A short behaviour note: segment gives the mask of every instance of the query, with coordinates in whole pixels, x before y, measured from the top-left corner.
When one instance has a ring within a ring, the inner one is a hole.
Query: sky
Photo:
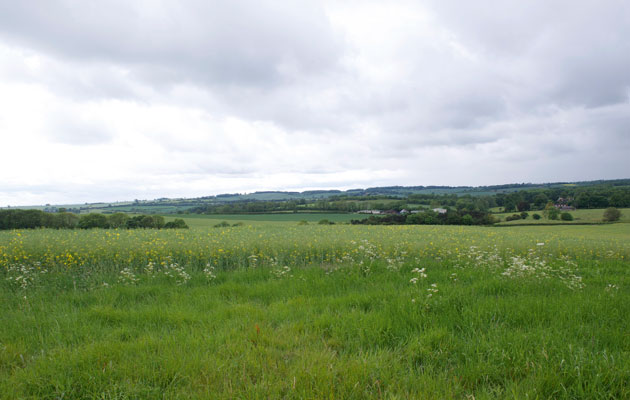
[[[396,185],[478,185],[630,178],[630,3],[626,0],[532,0],[515,2],[495,0],[358,1],[214,0],[93,0],[0,0],[0,206],[71,203],[200,196],[268,190],[343,189]]]

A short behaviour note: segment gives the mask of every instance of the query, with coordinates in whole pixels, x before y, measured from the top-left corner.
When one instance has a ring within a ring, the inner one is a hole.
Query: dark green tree
[[[164,228],[167,229],[188,229],[187,225],[183,219],[175,219],[172,221],[168,221],[170,222],[165,223]]]
[[[542,193],[535,195],[534,202],[534,208],[538,210],[541,210],[545,208],[545,206],[549,200],[547,196],[543,193]]]
[[[107,218],[105,215],[96,213],[90,213],[80,217],[78,225],[80,229],[103,228],[108,228],[109,226]]]
[[[65,212],[60,212],[55,215],[54,223],[54,227],[60,229],[73,229],[77,227],[79,222],[79,216],[73,213]]]
[[[130,217],[126,214],[118,212],[120,213],[111,214],[108,218],[108,221],[111,228],[125,228],[126,224]]]
[[[530,210],[530,203],[526,201],[520,201],[517,205],[517,210],[521,212],[527,211]]]

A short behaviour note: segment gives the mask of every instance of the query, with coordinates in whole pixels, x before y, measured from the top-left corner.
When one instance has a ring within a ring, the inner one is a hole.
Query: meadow
[[[322,220],[326,220],[336,223],[347,223],[354,219],[363,219],[368,217],[364,214],[348,213],[320,213],[316,212],[306,213],[301,212],[299,213],[272,213],[250,214],[194,214],[184,215],[166,216],[167,221],[176,218],[183,218],[189,226],[196,227],[211,227],[224,221],[233,224],[238,222],[248,225],[252,225],[275,223],[291,223],[306,222],[310,224],[316,224]]]
[[[214,228],[215,219],[187,218],[190,230],[29,230],[0,232],[0,399],[267,398],[533,398],[630,398],[630,273],[630,225],[504,227],[300,225],[295,221],[247,221],[241,226]]]
[[[520,212],[500,213],[496,213],[495,216],[501,219],[500,225],[545,224],[593,224],[602,223],[604,213],[605,209],[579,209],[568,212],[573,216],[574,220],[572,221],[563,221],[559,219],[557,220],[551,221],[543,217],[538,220],[533,219],[533,214],[543,215],[543,211],[528,211],[529,216],[525,219],[510,221],[505,221],[506,217],[516,214],[520,214]],[[621,215],[620,222],[630,222],[630,208],[620,208]]]

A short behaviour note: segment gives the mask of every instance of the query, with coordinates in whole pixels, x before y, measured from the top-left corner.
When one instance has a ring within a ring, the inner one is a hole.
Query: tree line
[[[538,189],[522,191],[507,194],[503,193],[495,194],[496,206],[503,207],[506,212],[514,211],[543,210],[549,202],[555,203],[561,198],[564,200],[566,205],[581,209],[595,209],[611,207],[623,208],[630,207],[630,187],[626,186],[617,186],[610,184],[601,184],[603,185],[583,186],[569,186],[556,188]]]
[[[0,230],[21,229],[49,228],[62,229],[73,229],[77,228],[82,229],[101,228],[124,229],[136,229],[140,228],[153,229],[184,229],[188,228],[184,220],[180,219],[176,219],[173,221],[165,222],[164,217],[157,215],[142,215],[132,216],[122,213],[117,213],[107,216],[103,214],[93,213],[81,215],[67,212],[53,213],[30,209],[25,210],[17,209],[10,210],[0,210]]]
[[[252,200],[223,203],[207,204],[192,208],[188,212],[202,214],[235,214],[306,211],[341,212],[355,212],[365,209],[388,210],[401,211],[402,209],[419,210],[426,208],[449,207],[465,213],[478,212],[484,213],[495,207],[502,207],[504,212],[545,210],[549,203],[556,204],[562,197],[563,205],[583,209],[615,207],[620,208],[630,207],[630,187],[625,179],[617,184],[612,183],[588,185],[562,186],[557,187],[515,190],[515,192],[478,195],[449,193],[445,194],[436,194],[430,193],[412,194],[402,197],[379,195],[360,195],[346,194],[332,196],[326,199],[308,200]]]

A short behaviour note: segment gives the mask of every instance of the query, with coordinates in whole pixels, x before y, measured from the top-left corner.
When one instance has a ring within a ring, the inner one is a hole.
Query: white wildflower
[[[118,282],[126,285],[130,285],[135,284],[138,280],[138,279],[130,267],[124,267],[119,273]]]
[[[208,262],[203,270],[203,272],[207,279],[211,281],[215,279],[216,279],[215,268],[212,264],[209,263]]]

